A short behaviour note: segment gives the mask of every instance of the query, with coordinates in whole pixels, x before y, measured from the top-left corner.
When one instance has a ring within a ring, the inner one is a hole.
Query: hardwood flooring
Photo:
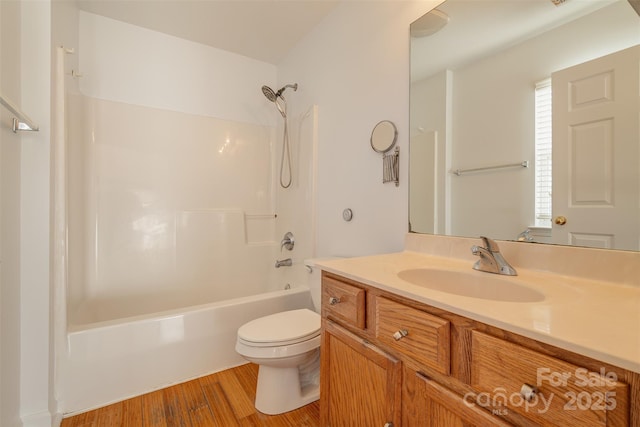
[[[258,366],[254,364],[248,364],[227,370],[150,393],[88,412],[64,419],[60,427],[240,427],[249,426],[294,427],[317,427],[319,423],[319,405],[318,401],[294,411],[279,415],[269,416],[256,411],[254,403]]]

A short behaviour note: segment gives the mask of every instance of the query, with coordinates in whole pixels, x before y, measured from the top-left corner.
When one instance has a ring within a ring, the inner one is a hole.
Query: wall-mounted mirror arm
[[[396,186],[399,186],[399,147],[395,147],[392,153],[387,153],[394,148],[397,140],[397,129],[394,123],[388,120],[384,120],[375,125],[370,138],[371,147],[374,151],[383,154],[383,183],[394,182]]]

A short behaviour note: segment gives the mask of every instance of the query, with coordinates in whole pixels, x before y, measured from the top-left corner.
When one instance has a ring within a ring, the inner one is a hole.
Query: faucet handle
[[[291,251],[294,247],[295,242],[293,234],[291,232],[287,232],[284,236],[281,242],[280,248],[282,252],[283,248],[288,250]]]
[[[494,253],[499,253],[500,251],[498,244],[493,240],[487,237],[483,236],[480,237],[482,240],[485,248],[491,252]]]

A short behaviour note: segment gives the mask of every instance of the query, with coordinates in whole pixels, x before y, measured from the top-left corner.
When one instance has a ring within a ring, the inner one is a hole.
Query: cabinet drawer
[[[322,280],[322,306],[323,316],[329,317],[334,319],[361,329],[365,329],[365,291],[366,290],[326,276]]]
[[[440,318],[382,297],[375,297],[375,335],[377,340],[387,346],[396,350],[422,364],[444,374],[449,374],[450,366],[450,322]]]
[[[555,358],[473,330],[472,335],[471,364],[471,385],[477,393],[476,400],[480,405],[488,404],[501,411],[513,411],[541,425],[575,426],[628,426],[628,386],[616,380],[615,375],[604,371],[597,373]],[[524,384],[536,388],[537,392],[528,403],[520,393]]]

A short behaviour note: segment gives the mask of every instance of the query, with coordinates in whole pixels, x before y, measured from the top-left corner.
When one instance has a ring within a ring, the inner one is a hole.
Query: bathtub
[[[118,313],[110,317],[107,310],[102,310],[95,304],[81,316],[70,318],[67,339],[67,354],[63,381],[65,390],[62,405],[66,414],[70,415],[99,407],[174,384],[246,363],[234,350],[237,328],[250,320],[281,311],[299,308],[313,308],[309,288],[304,286],[218,302],[117,319]],[[78,319],[88,319],[88,311],[98,314],[97,321],[79,324]]]

